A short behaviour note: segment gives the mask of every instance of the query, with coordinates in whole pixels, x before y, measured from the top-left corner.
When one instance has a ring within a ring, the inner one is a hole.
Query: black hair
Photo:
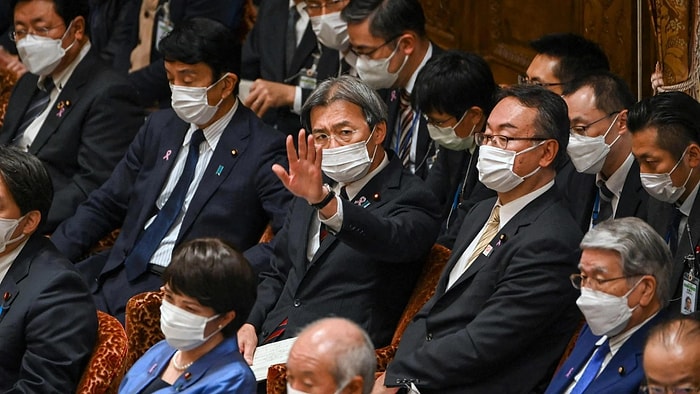
[[[169,287],[175,293],[195,298],[201,305],[211,307],[218,314],[234,311],[236,315],[233,321],[221,330],[225,337],[233,336],[246,321],[256,299],[257,291],[257,278],[248,262],[243,255],[220,239],[212,238],[201,238],[192,240],[184,243],[175,250],[171,262],[163,273],[163,280]]]
[[[89,28],[89,7],[88,0],[47,0],[53,2],[56,13],[62,18],[67,28],[72,21],[79,16],[83,17],[85,21],[85,34],[88,34]],[[31,2],[35,0],[13,0],[13,9],[19,3]]]
[[[675,91],[662,93],[642,100],[634,105],[630,110],[627,119],[627,127],[632,134],[639,132],[650,127],[655,127],[657,131],[657,143],[660,148],[671,153],[676,160],[680,159],[689,144],[693,143],[700,144],[700,103],[685,93]]]
[[[53,199],[53,186],[48,173],[42,162],[33,155],[13,147],[4,146],[0,145],[0,174],[9,192],[23,215],[35,210],[40,212],[42,222],[46,220]]]
[[[609,114],[618,111],[631,108],[636,101],[626,81],[614,74],[609,72],[600,72],[591,74],[572,82],[570,94],[575,92],[585,86],[590,86],[595,94],[596,105],[597,109]]]
[[[571,33],[555,33],[546,35],[530,42],[530,46],[538,53],[559,59],[559,63],[553,70],[554,76],[563,83],[563,93],[567,94],[571,92],[570,83],[591,73],[602,71],[610,71],[610,66],[607,56],[598,44],[578,35]]]
[[[382,38],[387,41],[395,38],[408,31],[414,32],[420,37],[426,37],[425,26],[425,16],[419,0],[351,0],[341,13],[342,18],[349,24],[361,23],[370,17],[369,30],[373,36]]]
[[[435,111],[449,114],[459,120],[470,107],[477,106],[483,110],[484,116],[488,117],[495,104],[495,95],[499,88],[495,82],[490,68],[483,58],[473,53],[452,50],[430,59],[418,74],[412,94],[412,106],[424,113]]]
[[[177,24],[172,31],[159,41],[159,50],[163,55],[165,61],[176,61],[188,64],[204,63],[210,67],[212,71],[213,82],[215,82],[228,72],[235,72],[236,65],[240,64],[240,50],[236,51],[237,45],[234,37],[226,26],[215,20],[199,17],[195,17]]]
[[[542,87],[533,85],[516,85],[501,90],[498,95],[499,101],[509,97],[513,97],[522,105],[527,108],[537,109],[537,114],[534,121],[535,136],[554,139],[558,142],[559,148],[552,166],[554,168],[559,168],[559,166],[564,159],[569,137],[569,130],[570,122],[568,116],[568,108],[565,101],[558,95]]]

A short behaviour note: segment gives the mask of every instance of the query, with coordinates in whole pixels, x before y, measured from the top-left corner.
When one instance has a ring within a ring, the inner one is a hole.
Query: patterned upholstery
[[[391,344],[376,350],[377,364],[377,372],[380,373],[386,370],[386,366],[390,363],[393,358],[403,333],[415,315],[434,294],[439,279],[443,269],[451,254],[451,250],[441,245],[435,244],[432,248],[428,256],[425,264],[397,326]],[[267,381],[267,394],[281,394],[286,392],[286,366],[283,364],[272,365],[268,370]]]
[[[2,127],[5,115],[8,102],[13,88],[15,84],[16,80],[14,73],[0,67],[0,127]]]
[[[118,320],[102,311],[98,311],[98,338],[92,355],[79,383],[77,390],[77,394],[88,394],[117,393],[119,385],[124,374],[127,349],[127,339],[125,331]]]
[[[160,329],[160,307],[163,293],[159,291],[157,292],[147,292],[135,295],[127,303],[125,317],[125,321],[126,335],[128,339],[128,350],[126,360],[126,366],[125,370],[127,370],[152,346],[163,339],[164,337]]]

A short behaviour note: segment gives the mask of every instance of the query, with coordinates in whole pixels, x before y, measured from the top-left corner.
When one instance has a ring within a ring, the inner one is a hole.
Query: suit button
[[[396,384],[401,384],[401,379],[396,379]]]
[[[433,337],[432,333],[427,333],[426,337],[426,341],[430,341],[434,338]]]
[[[262,332],[261,330],[261,334],[260,336],[264,338],[268,336],[268,332],[264,330]]]
[[[299,307],[301,305],[301,301],[299,299],[295,299],[293,303],[294,307]]]

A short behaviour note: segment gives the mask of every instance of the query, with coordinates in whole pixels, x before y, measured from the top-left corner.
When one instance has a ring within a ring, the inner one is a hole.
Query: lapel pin
[[[72,103],[68,100],[63,100],[58,103],[56,107],[59,110],[56,114],[57,117],[62,117],[64,113],[71,104]]]
[[[393,90],[391,93],[391,99],[389,100],[394,101],[397,99],[397,95],[396,90]]]
[[[219,176],[220,176],[224,168],[224,166],[223,165],[219,165],[216,171],[216,175]]]
[[[504,234],[500,234],[499,239],[496,244],[495,246],[500,246],[502,242],[504,242],[506,239],[506,235]]]
[[[5,292],[3,295],[3,299],[4,301],[8,301],[11,297],[11,293],[9,292]]]
[[[353,202],[354,204],[362,207],[365,208],[371,204],[365,196],[361,196]]]
[[[377,202],[381,200],[381,196],[380,193],[375,193],[372,197],[373,200]]]
[[[232,149],[231,151],[231,155],[234,157],[236,157],[238,154],[238,150],[236,149]]]
[[[168,149],[163,157],[163,161],[164,160],[168,161],[172,153],[172,150]]]
[[[619,368],[618,366],[618,374],[620,375],[624,375],[625,371],[624,366],[620,366]]]
[[[494,248],[490,245],[487,245],[482,254],[487,257],[492,253],[493,249]]]
[[[190,372],[186,372],[184,375],[184,379],[187,381],[191,379],[192,375]]]
[[[154,364],[149,368],[148,373],[148,374],[152,374],[155,370],[158,364],[156,364],[158,363]]]
[[[565,376],[568,378],[569,378],[574,370],[573,366],[572,368],[569,369]]]

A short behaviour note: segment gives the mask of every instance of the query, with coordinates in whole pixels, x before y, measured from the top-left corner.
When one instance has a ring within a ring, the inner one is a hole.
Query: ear
[[[80,42],[82,42],[86,37],[86,27],[85,20],[83,16],[79,16],[74,19],[72,24],[72,28],[74,31],[74,35],[76,40]]]
[[[234,311],[230,311],[221,315],[218,325],[225,326],[232,322],[235,318],[236,316],[236,312]]]
[[[23,234],[28,236],[35,232],[39,226],[41,222],[41,214],[38,210],[34,210],[29,212],[25,215],[24,221],[24,225],[22,231]]]
[[[556,158],[559,150],[559,146],[558,142],[554,139],[549,139],[544,141],[543,145],[544,147],[544,152],[539,162],[539,165],[544,168],[550,167]]]
[[[359,375],[352,378],[345,386],[342,391],[342,393],[347,394],[363,394],[363,378]]]
[[[224,85],[222,92],[222,98],[226,98],[230,95],[234,95],[235,87],[239,80],[237,75],[229,71],[223,81]]]
[[[386,136],[386,131],[387,125],[385,121],[383,121],[376,124],[374,132],[372,137],[375,144],[381,146]]]
[[[485,116],[483,109],[477,106],[471,106],[467,111],[465,118],[470,125],[477,125],[477,126],[481,123]],[[475,129],[475,131],[481,131],[476,129]]]
[[[697,168],[700,164],[700,146],[696,143],[691,143],[687,149],[686,158],[687,156],[688,163],[691,168]]]
[[[628,111],[627,109],[623,109],[619,114],[617,120],[618,134],[622,135],[628,132],[626,124],[627,121]]]
[[[416,48],[417,38],[414,32],[409,31],[405,31],[402,35],[397,38],[399,47],[399,51],[402,51],[406,56],[410,56],[414,52]]]
[[[651,275],[645,275],[640,281],[638,285],[642,293],[640,297],[639,304],[644,307],[648,306],[650,304],[654,301],[655,297],[656,289],[657,282],[655,277]]]

